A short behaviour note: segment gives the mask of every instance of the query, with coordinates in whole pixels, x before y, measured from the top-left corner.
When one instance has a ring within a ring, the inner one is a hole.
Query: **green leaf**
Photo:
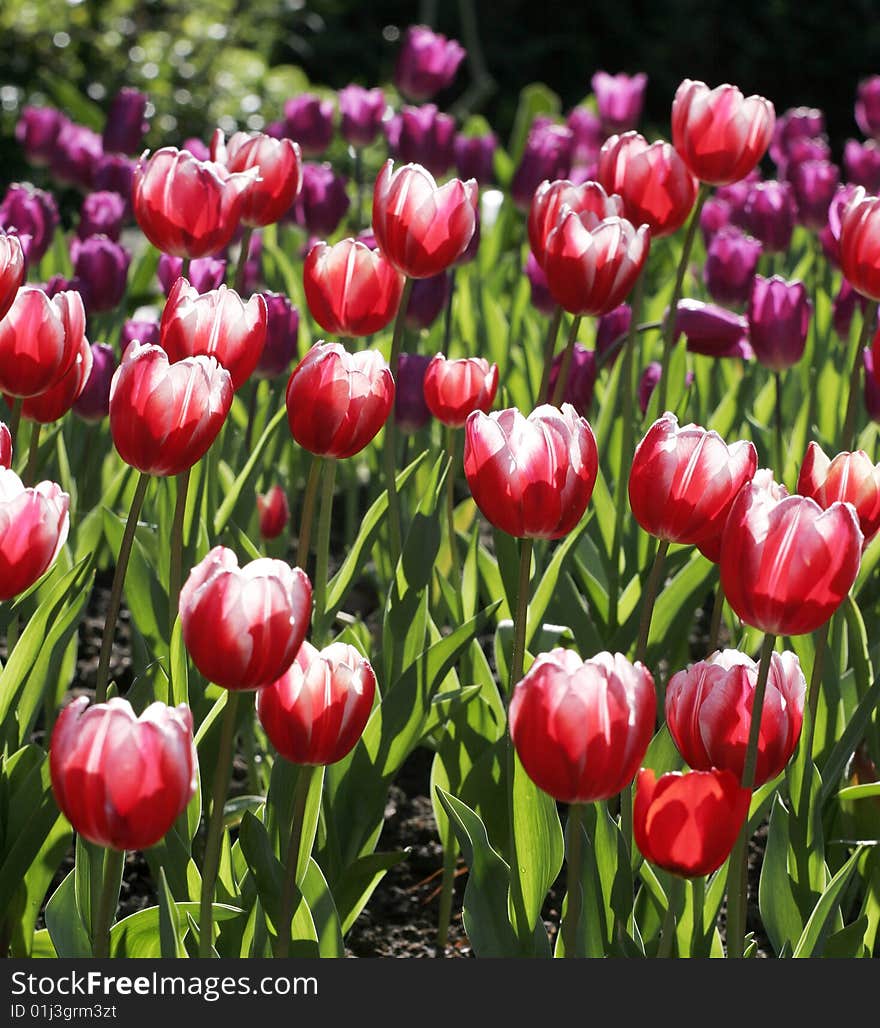
[[[282,406],[271,419],[251,452],[247,461],[224,498],[216,512],[213,523],[214,535],[220,536],[228,524],[245,489],[249,487],[248,501],[251,507],[255,501],[250,494],[254,492],[254,485],[261,461],[267,446],[273,434],[286,416],[286,407]]]
[[[863,851],[860,845],[833,878],[817,903],[792,954],[793,958],[801,958],[822,955],[824,941],[833,916],[839,907],[844,891]]]
[[[163,958],[176,958],[183,957],[185,953],[182,942],[182,936],[183,930],[177,907],[170,892],[164,870],[160,867],[159,876],[159,929],[160,953]]]
[[[333,893],[340,920],[343,936],[348,932],[367,903],[376,887],[388,871],[407,857],[409,850],[388,852],[373,853],[360,857],[348,865],[335,887]]]
[[[541,82],[527,84],[521,91],[509,143],[507,150],[512,164],[515,168],[522,156],[533,121],[539,115],[546,114],[552,116],[557,115],[561,109],[561,102],[558,95]]]
[[[543,621],[547,608],[557,589],[560,573],[571,549],[577,544],[591,519],[592,511],[590,511],[569,534],[560,545],[556,547],[540,581],[533,593],[528,606],[528,616],[525,640],[525,647],[529,648],[536,631]]]
[[[869,723],[880,701],[880,676],[878,676],[868,690],[861,698],[854,712],[825,762],[822,774],[822,785],[820,793],[820,802],[823,806],[837,788],[847,763],[865,734]]]
[[[864,784],[846,787],[839,790],[837,794],[838,799],[842,801],[856,800],[880,796],[880,782],[873,782]]]
[[[318,864],[311,857],[302,883],[302,892],[313,919],[318,941],[318,956],[332,958],[345,956],[345,951],[342,928],[333,896]]]
[[[871,953],[866,944],[865,937],[869,924],[867,916],[862,915],[857,920],[831,935],[826,941],[822,955],[825,958],[839,959],[846,958],[870,957]]]
[[[110,954],[112,958],[135,958],[158,959],[163,955],[160,929],[161,907],[153,906],[136,912],[120,920],[112,927],[110,935]],[[181,933],[178,942],[182,945],[186,928],[198,936],[198,923],[193,919],[199,915],[200,905],[194,902],[176,903],[176,907]],[[244,910],[228,904],[212,903],[213,923],[220,924],[244,916]],[[182,915],[186,916],[185,926]]]
[[[789,838],[789,815],[780,797],[776,795],[773,801],[766,846],[761,872],[758,900],[762,921],[775,952],[780,955],[785,943],[794,946],[803,933],[804,925],[792,888],[792,884],[788,868]]]
[[[45,912],[46,925],[55,950],[60,958],[83,958],[92,956],[91,943],[78,911],[75,894],[74,871],[70,871],[57,888],[47,904]]]

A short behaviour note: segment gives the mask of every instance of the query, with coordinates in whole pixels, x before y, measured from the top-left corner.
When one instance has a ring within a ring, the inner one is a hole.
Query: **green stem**
[[[704,922],[705,918],[705,892],[706,878],[701,876],[691,880],[693,921],[691,948],[691,956],[698,957],[703,956],[703,951],[705,932]]]
[[[330,535],[336,467],[336,459],[325,457],[322,484],[316,550],[316,562],[314,588],[315,629],[316,645],[322,644],[324,633],[330,628],[326,623],[326,600],[329,557]]]
[[[748,821],[746,816],[731,855],[728,874],[728,905],[727,936],[728,958],[741,958],[744,952],[748,891],[747,873]],[[760,727],[762,718],[765,692],[776,636],[768,632],[764,637],[758,674],[753,701],[749,734],[741,781],[742,788],[751,792],[754,785]]]
[[[454,427],[446,426],[446,440],[449,463],[446,481],[446,512],[448,541],[450,552],[453,577],[451,581],[456,584],[461,582],[462,572],[458,549],[454,516],[455,502],[454,495],[456,460],[456,431]]]
[[[661,416],[665,411],[668,392],[668,375],[671,352],[675,339],[675,326],[677,319],[677,307],[682,295],[683,285],[699,221],[702,208],[709,194],[709,185],[701,183],[696,201],[684,240],[669,308],[666,315],[663,334],[663,347],[661,376],[658,386],[658,411]]]
[[[23,397],[15,397],[12,404],[9,428],[13,446],[17,446],[18,442],[18,434],[20,426],[23,403]]]
[[[181,271],[180,276],[189,280],[190,267],[191,263],[191,258],[185,256],[182,261]]]
[[[558,377],[555,386],[551,403],[557,407],[561,406],[569,376],[578,332],[582,320],[580,315],[575,315],[572,321],[565,350],[563,356]]]
[[[222,718],[221,735],[212,786],[210,817],[205,846],[200,899],[199,944],[199,957],[211,957],[213,945],[213,898],[219,866],[223,830],[225,801],[231,775],[239,692],[228,691]]]
[[[255,422],[258,394],[262,383],[262,379],[255,379],[250,384],[250,393],[248,401],[247,416],[247,421],[244,439],[244,451],[246,457],[249,454],[253,437],[254,423]]]
[[[443,871],[439,904],[437,940],[437,957],[444,956],[448,938],[448,934],[451,917],[456,865],[456,852],[453,844],[444,850],[444,858]]]
[[[710,627],[708,647],[708,653],[712,655],[718,648],[718,644],[723,615],[725,599],[723,587],[719,579],[714,598]]]
[[[783,483],[786,463],[783,438],[782,382],[781,372],[777,371],[774,373],[775,383],[775,433],[776,465],[778,477],[778,482]]]
[[[183,531],[187,497],[191,474],[191,467],[177,475],[177,491],[171,531],[169,581],[169,640],[173,631],[178,612],[179,597],[182,581],[183,545]]]
[[[857,401],[860,391],[863,360],[863,350],[868,344],[877,322],[878,301],[870,299],[865,308],[861,329],[855,352],[852,359],[849,391],[840,447],[841,451],[852,451],[855,438],[855,428]]]
[[[644,592],[641,612],[638,639],[635,654],[635,660],[644,663],[646,657],[649,634],[653,611],[661,579],[664,564],[669,545],[669,540],[660,540]]]
[[[386,485],[389,503],[388,508],[391,558],[394,565],[399,561],[402,548],[402,537],[400,504],[396,486],[396,426],[393,412],[385,422],[384,455]],[[399,357],[402,347],[404,334],[405,314],[415,280],[406,277],[394,326],[389,364],[393,376],[397,381]]]
[[[297,553],[297,565],[305,571],[308,560],[317,494],[321,476],[322,460],[318,457],[313,455],[306,486],[301,517]]]
[[[96,680],[95,699],[96,703],[103,703],[106,699],[109,668],[116,624],[121,604],[124,582],[139,515],[151,477],[146,473],[140,472],[125,527],[113,579],[107,615],[105,621]]]
[[[572,803],[569,807],[565,836],[567,872],[566,870],[567,890],[567,903],[565,916],[560,927],[564,946],[564,953],[567,958],[579,956],[578,929],[582,911],[583,900],[581,876],[583,849],[583,821],[584,807],[583,803]]]
[[[311,784],[317,768],[310,765],[300,765],[298,771],[293,800],[293,811],[291,829],[285,860],[284,882],[281,900],[280,915],[275,953],[276,958],[287,958],[289,951],[294,895],[300,884],[297,873],[299,860],[299,852],[302,842],[305,813]]]
[[[630,334],[633,330],[632,325],[628,331],[616,337],[601,354],[597,354],[595,366],[597,373],[614,358],[630,338]],[[661,321],[650,321],[637,324],[634,330],[636,335],[641,335],[647,332],[663,329],[665,323]]]
[[[557,305],[549,321],[544,347],[542,376],[535,403],[539,405],[547,401],[548,387],[555,349],[563,314],[563,307]]]
[[[110,932],[118,903],[121,873],[124,864],[125,852],[107,848],[104,860],[104,873],[93,938],[93,955],[95,959],[108,958],[110,954]]]
[[[249,256],[250,244],[254,229],[250,226],[244,226],[241,241],[238,262],[235,275],[234,284],[234,289],[239,295],[243,294],[245,283],[247,261]]]
[[[670,882],[667,899],[668,903],[663,923],[660,943],[657,954],[657,958],[662,959],[672,958],[674,951],[676,919],[678,915],[680,904],[683,898],[684,880],[677,876],[673,875]]]
[[[32,422],[31,436],[29,442],[28,457],[23,477],[23,481],[26,486],[34,486],[36,479],[36,473],[38,464],[39,452],[39,445],[42,425],[38,422]]]
[[[454,266],[450,272],[449,291],[445,311],[444,330],[443,353],[448,356],[451,338],[452,326],[453,305],[455,292],[456,280],[456,268]]]

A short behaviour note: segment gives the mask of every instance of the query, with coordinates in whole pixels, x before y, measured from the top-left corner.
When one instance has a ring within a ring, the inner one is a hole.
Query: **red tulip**
[[[256,702],[258,717],[268,737],[282,757],[297,765],[329,765],[341,760],[356,744],[363,732],[371,712],[376,689],[376,678],[370,663],[352,646],[337,641],[320,651],[305,641],[288,671],[278,679],[258,692]]]
[[[239,569],[237,555],[226,547],[216,546],[192,569],[180,592],[179,609],[184,643],[196,667],[210,681],[229,690],[253,690],[276,680],[288,670],[304,640],[310,622],[312,598],[311,584],[305,572],[280,560],[260,557]]]
[[[378,352],[366,351],[350,354],[338,343],[317,343],[291,373],[286,392],[286,402],[290,431],[297,442],[312,453],[325,457],[344,458],[358,453],[375,437],[389,416],[394,400],[394,380],[386,362]]]
[[[219,432],[232,404],[233,388],[229,373],[212,358],[203,356],[193,357],[171,364],[165,351],[159,346],[142,344],[134,340],[128,347],[111,383],[109,415],[111,434],[117,450],[124,461],[139,470],[154,475],[175,475],[193,466],[207,451]]]
[[[526,418],[515,407],[487,415],[477,410],[468,417],[465,427],[464,471],[476,504],[488,521],[511,536],[556,539],[568,534],[581,519],[591,496],[598,472],[598,454],[594,435],[587,421],[578,415],[570,404],[563,404],[561,409],[548,405],[541,405]]]
[[[385,328],[395,316],[400,303],[404,278],[378,250],[372,250],[361,242],[348,237],[332,246],[320,241],[309,250],[303,269],[305,295],[311,313],[320,326],[329,333],[347,336],[368,336]]]
[[[487,413],[492,406],[498,386],[498,367],[483,358],[463,358],[449,361],[439,352],[431,361],[425,373],[424,384],[424,395],[428,408],[434,416],[445,425],[457,428],[463,426],[471,413],[478,410]]]
[[[282,488],[276,484],[264,495],[258,495],[256,500],[259,517],[259,528],[261,539],[268,540],[276,538],[282,533],[290,518],[290,511],[286,494]]]
[[[671,676],[666,691],[666,721],[675,744],[690,767],[696,770],[725,769],[741,780],[751,724],[758,665],[748,656],[735,650],[716,651],[711,657]],[[802,727],[806,683],[797,656],[789,651],[772,653],[761,718],[754,786],[758,787],[782,772],[796,748]]]
[[[749,625],[776,635],[796,635],[809,633],[825,623],[844,600],[854,582],[859,569],[863,538],[854,506],[834,501],[824,512],[813,499],[797,496],[775,497],[765,482],[756,480],[743,488],[732,505],[723,533],[720,564],[721,583],[729,603],[738,616]]]
[[[607,194],[601,183],[590,181],[577,185],[567,180],[544,180],[537,188],[532,198],[527,224],[530,247],[540,267],[544,265],[547,238],[558,222],[563,206],[567,206],[578,215],[593,215],[583,220],[590,228],[607,218],[624,216],[623,203],[619,196]]]
[[[408,277],[419,279],[433,276],[450,267],[465,251],[475,230],[478,187],[475,180],[452,179],[439,188],[430,172],[416,164],[407,164],[393,172],[393,161],[388,160],[377,177],[374,190],[372,227],[379,247],[391,264]]]
[[[30,588],[54,563],[67,538],[69,529],[69,496],[54,483],[45,480],[33,488],[25,488],[16,473],[8,468],[0,468],[0,601],[8,600]]]
[[[24,254],[19,238],[14,235],[8,235],[0,229],[0,319],[4,318],[12,305],[18,291],[24,283],[26,275],[26,268]]]
[[[597,223],[590,213],[582,215],[563,207],[555,228],[547,235],[544,258],[544,270],[551,295],[565,310],[578,315],[599,315],[607,313],[621,303],[635,282],[647,259],[649,247],[649,229],[644,225],[636,229],[626,219],[611,217]]]
[[[622,215],[635,225],[648,224],[652,238],[669,235],[678,230],[688,218],[696,199],[698,183],[670,143],[659,141],[650,144],[637,132],[631,131],[619,136],[615,135],[606,140],[600,152],[596,177],[608,191],[619,195],[623,203]]]
[[[584,662],[571,650],[557,648],[538,657],[513,692],[509,714],[511,738],[527,775],[542,789],[561,802],[580,803],[607,799],[621,791],[634,777],[653,734],[656,711],[656,696],[652,674],[639,662],[632,664],[621,654],[603,652]]]
[[[9,311],[0,323],[0,391],[14,397],[30,397],[46,391],[63,377],[75,361],[85,334],[85,313],[80,293],[73,291],[61,291],[50,299],[40,288],[25,286],[19,290]]]
[[[73,363],[61,379],[43,393],[24,399],[22,407],[22,416],[44,425],[58,420],[69,411],[84,389],[92,371],[93,363],[93,351],[88,341],[83,334],[79,344],[78,352]]]
[[[222,130],[217,128],[211,143],[211,159],[224,166],[231,173],[245,172],[253,168],[260,174],[244,192],[241,210],[241,223],[251,227],[267,226],[280,220],[287,213],[302,188],[302,157],[299,144],[290,139],[277,139],[262,133],[236,132],[226,143]]]
[[[255,370],[266,342],[268,315],[266,301],[260,294],[255,294],[245,303],[237,292],[222,285],[217,289],[201,294],[184,278],[178,278],[169,295],[163,311],[160,327],[161,345],[173,363],[194,356],[213,356],[230,374],[234,390],[241,388]]]
[[[678,88],[673,102],[671,117],[673,144],[691,172],[703,182],[715,185],[730,184],[744,178],[757,164],[767,149],[772,137],[775,120],[775,110],[772,102],[755,95],[744,98],[738,87],[726,84],[711,90],[704,82],[685,79]]]
[[[12,463],[13,447],[11,433],[8,427],[4,422],[0,422],[0,468],[10,468]]]
[[[732,504],[743,485],[751,480],[757,468],[757,453],[752,442],[740,441],[728,446],[717,433],[692,424],[679,427],[676,416],[668,412],[653,424],[636,448],[629,479],[629,499],[633,514],[640,526],[648,533],[671,542],[697,544],[720,536]]]
[[[814,499],[824,510],[836,501],[851,503],[857,513],[866,546],[880,528],[880,465],[875,465],[864,451],[838,453],[831,461],[817,443],[811,441],[798,478],[797,493]]]
[[[183,258],[197,258],[217,253],[229,244],[239,224],[247,191],[258,177],[258,171],[253,168],[246,172],[231,173],[222,165],[208,161],[200,161],[188,151],[164,146],[147,159],[146,152],[135,167],[132,188],[132,204],[136,220],[149,241],[161,251]]]
[[[840,215],[839,250],[840,265],[845,277],[857,292],[874,300],[880,300],[880,198],[866,195],[861,187],[854,192],[851,200]]]
[[[703,877],[718,869],[729,856],[749,811],[751,792],[740,787],[737,776],[726,770],[692,771],[687,773],[669,772],[657,779],[653,770],[643,769],[638,773],[633,818],[634,838],[639,849],[650,862],[672,873],[689,878]]]
[[[90,707],[88,698],[80,695],[60,713],[52,734],[49,755],[51,783],[57,804],[78,834],[91,843],[120,850],[145,850],[160,841],[187,806],[197,787],[197,758],[193,738],[192,714],[186,703],[174,708],[155,701],[137,718],[128,700],[117,697]]]

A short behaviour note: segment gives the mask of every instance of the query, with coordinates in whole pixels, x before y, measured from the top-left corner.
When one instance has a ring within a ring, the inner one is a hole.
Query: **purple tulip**
[[[819,238],[826,256],[836,267],[840,265],[840,256],[839,239],[841,227],[841,219],[844,211],[851,201],[858,187],[852,183],[839,186],[829,206],[827,223],[819,233]]]
[[[158,322],[142,319],[130,319],[125,321],[121,329],[119,345],[121,353],[124,353],[130,343],[135,340],[145,345],[160,345],[160,326]]]
[[[254,233],[251,237],[244,269],[241,294],[248,297],[256,291],[262,277],[262,255],[263,251],[262,234]]]
[[[748,323],[746,318],[722,307],[690,299],[683,299],[678,303],[675,326],[675,337],[685,334],[687,351],[718,358],[733,357],[749,360],[754,356],[748,337]]]
[[[735,212],[744,206],[749,192],[754,185],[763,179],[757,167],[744,178],[736,182],[719,187],[715,192],[715,198],[725,200],[730,206],[732,211]]]
[[[148,99],[147,95],[134,88],[124,87],[116,95],[110,105],[102,139],[104,152],[136,155],[141,151],[144,136],[150,126],[145,116]]]
[[[133,175],[135,162],[123,155],[104,155],[98,162],[95,169],[93,186],[95,190],[114,192],[122,196],[126,203],[126,211],[130,213],[130,207]]]
[[[797,207],[792,186],[789,182],[769,180],[754,184],[749,191],[741,215],[741,224],[751,236],[758,239],[767,253],[783,253],[788,250],[797,218]]]
[[[394,82],[400,93],[413,102],[422,102],[431,98],[451,84],[459,67],[467,52],[457,41],[444,36],[423,25],[417,25],[407,28],[399,53],[394,75]]]
[[[446,305],[450,292],[450,278],[448,273],[444,271],[436,275],[414,281],[405,313],[405,322],[408,327],[415,329],[426,329],[434,322]]]
[[[546,315],[551,315],[555,313],[557,306],[556,302],[550,293],[545,274],[532,253],[529,252],[526,265],[524,270],[531,286],[531,303],[537,310]]]
[[[704,268],[703,279],[709,293],[716,302],[723,304],[743,304],[748,300],[753,279],[762,250],[761,243],[732,226],[719,230],[710,243]]]
[[[74,237],[71,243],[71,255],[73,262],[75,279],[78,283],[87,313],[99,313],[112,310],[118,306],[125,294],[127,274],[131,259],[131,252],[105,236],[95,235],[83,240]]]
[[[869,140],[863,143],[850,139],[845,144],[843,161],[845,182],[864,187],[869,194],[876,195],[880,190],[880,144],[873,140]]]
[[[386,123],[386,134],[392,155],[403,163],[416,163],[422,165],[438,179],[447,172],[454,160],[455,120],[452,116],[439,112],[434,104],[425,104],[420,107],[405,106],[402,111]]]
[[[638,398],[640,409],[643,415],[647,413],[648,406],[652,395],[662,376],[662,366],[660,362],[653,361],[646,366],[640,378],[638,388]]]
[[[629,332],[632,318],[632,309],[628,304],[623,303],[608,313],[600,317],[597,326],[595,342],[595,351],[601,359],[614,343]],[[621,352],[619,346],[608,360],[609,367],[613,366]]]
[[[336,174],[329,163],[305,163],[303,167],[303,183],[301,191],[292,209],[296,223],[306,228],[309,234],[325,239],[331,236],[347,213],[350,203],[346,188],[346,179]]]
[[[202,295],[216,289],[226,280],[227,262],[223,259],[212,257],[192,259],[187,277],[191,285]],[[183,259],[163,253],[158,260],[157,275],[166,298],[182,273]]]
[[[776,121],[769,150],[771,158],[778,168],[785,168],[791,158],[791,147],[795,140],[822,137],[825,132],[825,119],[822,111],[814,108],[800,107],[787,109]]]
[[[592,77],[591,83],[603,131],[606,136],[617,133],[622,133],[636,128],[642,113],[647,82],[647,74],[641,73],[631,76],[624,74],[611,75],[604,71],[597,71]]]
[[[731,204],[722,198],[714,196],[706,200],[700,213],[700,229],[704,244],[707,249],[715,235],[723,228],[731,224]]]
[[[356,237],[357,241],[361,242],[371,250],[375,250],[378,249],[378,243],[372,230],[372,228],[368,228],[361,231]]]
[[[101,136],[96,132],[84,126],[69,122],[62,126],[57,138],[55,148],[50,160],[50,169],[53,176],[61,183],[75,187],[85,192],[93,189],[96,169],[103,155],[103,146]]]
[[[754,281],[747,312],[750,341],[756,357],[764,365],[775,372],[779,372],[796,364],[803,356],[812,308],[805,286],[799,281],[788,282],[778,275],[768,279],[758,275]]]
[[[14,183],[9,186],[0,206],[0,226],[7,231],[14,229],[21,240],[26,261],[30,265],[38,263],[51,246],[55,230],[60,220],[57,204],[52,194],[26,183]]]
[[[571,167],[573,144],[572,132],[568,128],[536,119],[529,133],[522,157],[514,173],[511,185],[511,195],[516,205],[522,210],[528,210],[537,186],[546,179],[553,180],[567,178]]]
[[[572,134],[573,141],[572,160],[577,163],[590,164],[596,161],[603,142],[606,137],[600,118],[593,110],[587,107],[575,107],[569,114],[566,120],[566,124]]]
[[[61,275],[56,273],[42,287],[43,290],[50,299],[61,292],[72,291],[79,291],[80,285],[78,281],[68,279]]]
[[[563,393],[562,401],[573,405],[578,414],[587,418],[592,401],[595,383],[597,377],[596,354],[579,343],[575,343],[570,365],[568,378]],[[563,350],[555,356],[551,365],[545,402],[552,402],[565,354]]]
[[[424,377],[432,358],[418,354],[400,353],[395,385],[395,420],[398,428],[405,432],[417,432],[429,422],[431,415],[424,396]]]
[[[356,84],[350,84],[338,92],[338,103],[341,116],[341,134],[346,141],[357,148],[372,144],[381,129],[383,118],[386,108],[386,101],[382,90],[378,88],[367,89]]]
[[[864,315],[868,300],[854,289],[846,279],[842,278],[839,291],[833,302],[832,311],[832,325],[839,338],[848,342],[852,320],[857,306]]]
[[[255,372],[258,378],[271,378],[283,374],[297,355],[299,316],[298,310],[285,295],[272,292],[263,292],[262,296],[266,302],[268,315],[266,341]]]
[[[197,137],[190,137],[183,141],[181,148],[186,150],[200,161],[207,161],[211,160],[210,148],[204,141]]]
[[[34,166],[48,166],[55,150],[57,139],[62,128],[69,123],[69,119],[58,109],[51,107],[24,106],[15,129],[15,137],[22,146],[27,160]]]
[[[791,179],[794,170],[798,165],[808,161],[831,161],[831,149],[826,139],[819,137],[810,138],[796,138],[791,141],[789,147],[789,156],[786,162],[778,169],[780,178]]]
[[[880,386],[874,372],[873,356],[870,348],[866,347],[863,351],[863,362],[865,373],[864,396],[866,410],[873,421],[880,422]]]
[[[798,209],[798,220],[802,224],[817,231],[822,229],[827,222],[829,207],[840,181],[839,168],[830,162],[810,160],[796,165],[791,169],[790,181],[793,188]]]
[[[298,142],[304,157],[315,157],[323,154],[332,140],[334,128],[333,124],[334,106],[332,100],[323,100],[314,94],[304,93],[290,99],[284,105],[284,135]]]
[[[855,107],[855,119],[862,132],[866,137],[880,139],[880,76],[876,75],[859,82]]]
[[[480,186],[490,185],[494,179],[494,157],[497,144],[497,138],[494,133],[490,132],[484,135],[474,136],[456,135],[454,142],[454,157],[457,173],[462,180],[475,179]]]
[[[84,198],[77,227],[77,235],[82,239],[95,235],[104,235],[113,240],[118,241],[126,211],[126,202],[118,193],[106,191],[98,191],[89,194]]]
[[[72,408],[75,414],[87,422],[98,422],[108,415],[111,381],[118,364],[113,348],[101,342],[90,344],[93,359],[92,368],[83,390],[74,403]]]

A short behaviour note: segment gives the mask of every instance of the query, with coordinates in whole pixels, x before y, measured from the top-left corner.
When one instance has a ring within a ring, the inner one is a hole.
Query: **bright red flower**
[[[18,291],[24,283],[26,275],[26,269],[24,253],[19,238],[14,235],[8,235],[0,229],[0,319],[4,318],[12,305]]]
[[[279,484],[274,484],[265,495],[258,494],[256,500],[259,517],[259,529],[261,538],[267,540],[276,538],[282,533],[290,518],[290,510],[286,494]]]
[[[349,457],[359,452],[375,437],[389,416],[394,400],[395,385],[390,369],[380,353],[366,350],[351,355],[338,343],[319,343],[312,348],[294,370],[288,382],[286,400],[289,427],[294,439],[307,450],[320,456],[339,458]]]
[[[447,269],[464,253],[476,228],[478,188],[476,180],[451,179],[439,188],[434,178],[426,169],[416,164],[407,164],[393,172],[393,161],[388,160],[377,177],[374,189],[372,227],[379,247],[390,262],[406,276],[417,279],[430,277]]]
[[[222,130],[217,128],[211,142],[211,159],[226,167],[231,174],[256,169],[260,176],[244,191],[241,212],[241,223],[251,227],[261,227],[275,223],[285,215],[300,192],[302,185],[302,157],[299,144],[288,138],[277,139],[262,133],[236,132],[226,143]]]
[[[751,792],[740,787],[738,777],[728,770],[692,771],[687,773],[669,772],[657,779],[653,770],[643,768],[638,774],[633,816],[634,841],[647,860],[668,871],[687,878],[703,877],[718,869],[729,856],[749,811]]]
[[[434,416],[445,425],[457,428],[463,426],[471,413],[477,410],[487,413],[492,406],[498,386],[498,367],[484,359],[476,357],[449,360],[439,352],[428,365],[424,379],[424,395],[428,408]]]
[[[58,420],[69,411],[84,389],[92,371],[93,363],[93,350],[83,334],[79,346],[79,350],[73,363],[61,379],[43,393],[24,399],[22,406],[22,416],[44,425]]]
[[[54,483],[45,480],[33,488],[25,488],[16,473],[8,468],[0,468],[0,601],[8,600],[30,588],[54,563],[67,538],[69,529],[69,496]]]
[[[800,471],[797,484],[797,493],[814,499],[824,510],[836,501],[851,503],[856,510],[866,546],[880,528],[880,465],[875,465],[864,451],[842,452],[830,460],[817,443],[811,442]]]
[[[464,471],[475,502],[483,514],[494,525],[511,536],[556,539],[568,534],[581,519],[591,496],[598,472],[598,454],[594,436],[589,424],[570,404],[563,404],[561,409],[548,405],[541,405],[526,418],[515,407],[487,415],[477,410],[468,417],[465,427]]]
[[[857,292],[874,300],[880,300],[880,198],[866,195],[864,189],[859,186],[840,215],[839,248],[840,265],[845,277]]]
[[[306,258],[303,269],[305,295],[312,316],[324,330],[332,334],[348,336],[366,336],[382,330],[392,321],[399,307],[404,281],[403,275],[377,250],[372,250],[362,242],[348,237],[331,246],[322,241],[312,246]]]
[[[329,765],[341,760],[356,744],[363,732],[371,712],[376,690],[376,677],[371,665],[353,646],[337,642],[320,651],[305,641],[288,671],[278,679],[258,692],[256,702],[258,717],[268,737],[282,757],[297,765]]]
[[[66,374],[80,352],[85,333],[85,313],[80,293],[73,291],[61,291],[50,299],[40,288],[25,286],[19,290],[7,314],[0,323],[0,391],[14,397],[30,397],[44,392],[55,384]]]
[[[184,703],[175,708],[155,701],[137,718],[128,700],[117,697],[90,707],[88,698],[80,695],[60,713],[52,734],[49,755],[52,788],[58,805],[78,834],[94,844],[119,850],[145,850],[160,841],[187,806],[197,787],[197,763],[191,710]]]
[[[544,264],[547,238],[558,222],[563,205],[579,215],[593,215],[591,219],[582,219],[591,227],[607,218],[624,216],[623,203],[619,196],[607,194],[601,183],[590,181],[577,185],[567,180],[544,181],[536,189],[530,205],[527,225],[530,248],[540,266]]]
[[[730,771],[741,781],[752,718],[754,696],[759,667],[748,655],[735,650],[723,650],[673,675],[667,686],[665,706],[667,724],[675,744],[689,766],[695,770],[723,769]],[[806,684],[797,656],[789,651],[772,653],[762,712],[754,784],[757,788],[782,772],[796,748],[802,727]]]
[[[128,347],[111,383],[109,415],[111,434],[117,450],[124,461],[139,470],[154,475],[175,475],[193,466],[207,452],[220,430],[232,404],[233,390],[230,374],[211,357],[193,357],[171,364],[165,351],[159,346],[142,344],[134,340]]]
[[[745,98],[736,86],[725,84],[711,90],[704,82],[685,79],[678,88],[673,102],[671,118],[673,144],[692,173],[703,182],[715,185],[729,184],[741,180],[752,171],[766,151],[772,138],[775,121],[775,109],[770,100],[754,95]]]
[[[311,618],[312,593],[311,584],[305,572],[280,560],[259,557],[239,569],[237,555],[226,547],[216,546],[191,571],[181,590],[179,608],[184,643],[194,664],[206,679],[228,690],[252,690],[273,682],[288,670],[304,640]]]
[[[656,696],[652,674],[639,662],[632,664],[621,654],[603,652],[584,662],[571,650],[559,648],[538,656],[522,680],[515,686],[509,712],[511,738],[527,775],[542,789],[561,802],[581,803],[607,799],[621,791],[634,777],[653,734],[656,711]]]

